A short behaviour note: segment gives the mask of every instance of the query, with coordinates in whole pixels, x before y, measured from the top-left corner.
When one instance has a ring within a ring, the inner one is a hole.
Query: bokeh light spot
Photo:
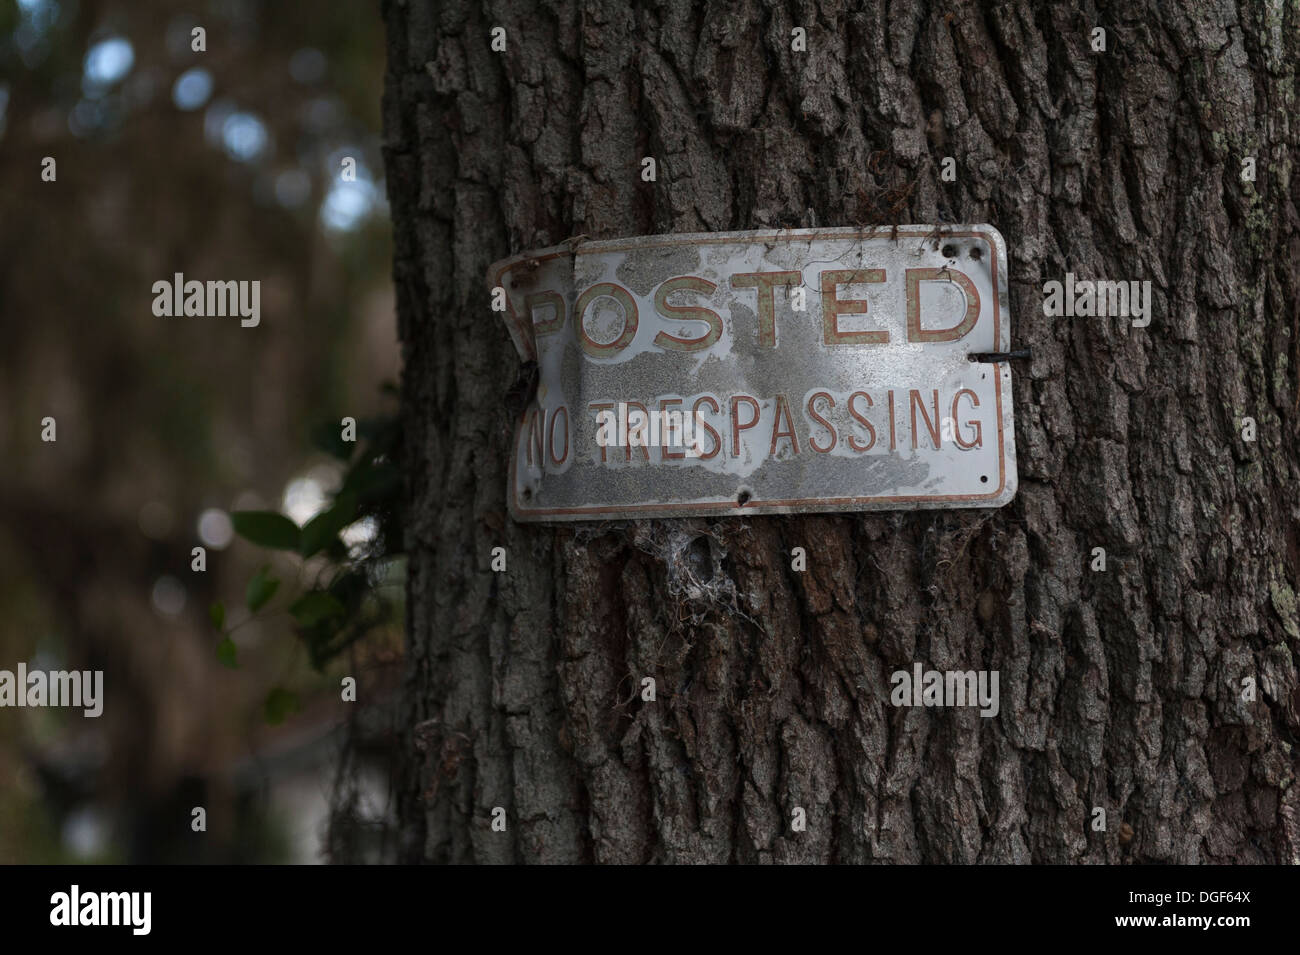
[[[163,575],[156,580],[152,589],[151,601],[155,610],[161,615],[173,617],[180,615],[186,604],[187,593],[185,587],[175,577],[168,575]]]
[[[254,114],[246,112],[234,112],[227,117],[222,125],[222,142],[226,152],[232,159],[242,162],[250,162],[264,154],[268,146],[269,136],[265,124]]]
[[[173,87],[172,94],[173,101],[178,108],[185,111],[199,110],[208,100],[214,88],[213,77],[209,71],[199,66],[185,71],[177,79]]]
[[[283,497],[283,511],[296,523],[300,525],[304,524],[323,510],[327,503],[323,487],[319,481],[312,476],[294,478],[287,484]]]
[[[225,549],[231,542],[233,538],[233,525],[229,516],[225,511],[218,508],[210,508],[205,510],[200,514],[197,524],[197,532],[200,539],[205,546],[217,550]]]
[[[116,83],[125,77],[134,64],[134,52],[131,43],[123,37],[115,36],[100,41],[93,45],[86,55],[84,63],[84,82],[98,88],[105,88]]]

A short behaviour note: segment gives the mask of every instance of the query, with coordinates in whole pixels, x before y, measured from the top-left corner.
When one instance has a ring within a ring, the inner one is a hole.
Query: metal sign
[[[1009,364],[970,357],[1008,351],[1010,339],[1005,243],[995,228],[978,225],[690,234],[573,243],[508,258],[489,269],[488,285],[522,357],[538,365],[537,387],[517,422],[509,483],[510,511],[517,521],[538,521],[898,509],[1003,506],[1017,487]]]

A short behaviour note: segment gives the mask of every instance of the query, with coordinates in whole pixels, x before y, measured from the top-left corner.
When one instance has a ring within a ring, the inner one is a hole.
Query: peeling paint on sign
[[[1017,484],[1009,364],[971,361],[969,355],[1005,352],[1010,346],[1006,244],[991,225],[880,229],[823,229],[672,235],[569,244],[508,258],[489,269],[489,289],[503,289],[506,324],[522,358],[538,363],[538,386],[516,425],[508,494],[511,514],[522,521],[1002,506],[1013,498]]]

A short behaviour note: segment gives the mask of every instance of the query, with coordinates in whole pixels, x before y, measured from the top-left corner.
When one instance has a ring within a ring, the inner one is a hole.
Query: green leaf
[[[267,724],[277,725],[283,722],[285,718],[299,709],[300,705],[298,695],[281,687],[275,687],[269,693],[264,702],[264,717]]]
[[[226,637],[217,645],[217,659],[225,666],[232,669],[237,669],[238,665],[236,659],[236,646],[230,637]]]
[[[343,615],[345,611],[344,605],[332,595],[324,591],[309,591],[296,600],[289,608],[290,613],[301,627],[310,627],[330,618]]]
[[[252,576],[246,590],[246,603],[249,610],[255,612],[265,605],[274,595],[281,581],[269,575],[269,566],[264,566]]]
[[[339,494],[333,506],[317,515],[305,524],[300,532],[299,553],[304,558],[310,557],[326,548],[338,533],[355,519],[356,507],[356,498],[352,493]]]
[[[225,615],[225,609],[224,604],[220,601],[216,601],[209,607],[209,616],[215,628],[220,631],[224,629]]]
[[[298,526],[287,517],[276,512],[264,511],[238,511],[231,514],[232,525],[238,534],[253,543],[265,547],[276,549],[298,550],[300,531]]]

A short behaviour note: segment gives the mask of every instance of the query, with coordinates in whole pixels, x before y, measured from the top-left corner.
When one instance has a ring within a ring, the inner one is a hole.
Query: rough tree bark
[[[1295,164],[1300,9],[1286,2],[868,2],[621,3],[387,0],[386,167],[394,218],[409,467],[409,741],[400,784],[405,858],[437,861],[764,862],[1300,862],[1297,687],[1297,347],[1300,319],[1300,173]],[[1009,242],[1013,347],[1033,347],[1014,379],[1020,494],[1007,509],[519,527],[504,514],[509,429],[504,400],[519,363],[483,285],[489,263],[569,237],[891,223],[992,222]],[[916,661],[938,668],[1000,670],[1002,709],[992,720],[967,709],[892,708],[888,675]],[[1142,331],[1122,319],[1045,319],[1042,283],[1066,275],[1152,281],[1155,321]],[[709,578],[735,601],[688,597],[689,574]],[[490,572],[490,549],[508,547],[508,573]],[[640,157],[658,158],[658,182],[640,181]],[[789,550],[808,548],[808,573],[791,572]],[[657,678],[658,701],[640,701],[641,677]],[[807,53],[791,52],[794,26],[807,28]],[[507,29],[507,52],[490,50],[492,27]],[[957,182],[940,180],[942,157],[957,159]],[[807,810],[807,832],[790,831],[793,807]],[[1258,421],[1258,440],[1242,440],[1241,417]],[[1107,570],[1090,570],[1092,548],[1106,548]],[[489,826],[496,806],[508,812],[505,834]],[[1093,807],[1107,810],[1107,830],[1092,830]],[[1257,182],[1242,181],[1245,158],[1256,159]],[[1095,26],[1106,28],[1106,51],[1091,48]]]

